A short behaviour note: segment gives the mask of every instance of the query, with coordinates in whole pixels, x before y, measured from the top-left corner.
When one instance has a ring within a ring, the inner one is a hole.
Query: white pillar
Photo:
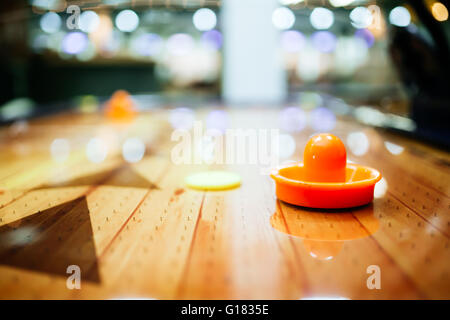
[[[222,27],[224,39],[224,47],[223,51],[224,57],[223,80],[222,95],[226,102],[234,104],[258,103],[269,104],[282,102],[286,96],[287,80],[284,73],[279,45],[279,31],[274,28],[272,21],[272,13],[278,5],[278,0],[224,0],[222,8]]]

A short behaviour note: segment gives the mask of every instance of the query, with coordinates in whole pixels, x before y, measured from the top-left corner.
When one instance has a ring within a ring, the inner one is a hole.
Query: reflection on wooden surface
[[[282,202],[278,200],[277,205],[277,209],[271,219],[272,226],[279,231],[302,238],[313,240],[340,241],[351,240],[366,237],[376,232],[379,226],[378,220],[374,217],[372,204],[363,207],[341,210],[317,210],[293,206]],[[358,218],[364,219],[365,225],[361,224]]]
[[[3,127],[0,134],[0,298],[67,298],[71,299],[140,297],[145,298],[272,298],[295,299],[325,296],[368,299],[450,298],[450,165],[449,154],[409,140],[340,119],[332,132],[345,141],[350,160],[379,169],[385,178],[377,185],[374,204],[345,211],[325,212],[295,207],[276,201],[272,180],[255,165],[175,165],[169,157],[173,146],[167,110],[156,110],[138,116],[135,121],[125,125],[109,123],[97,115],[61,115],[35,120],[20,134]],[[233,170],[242,176],[242,186],[234,190],[219,192],[202,192],[186,189],[182,180],[187,174],[208,169]],[[230,122],[234,128],[276,128],[279,110],[229,110]],[[140,137],[148,148],[144,158],[135,164],[123,161],[121,145],[127,137]],[[86,159],[86,144],[94,137],[103,138],[109,150],[104,161],[91,162]],[[65,268],[73,263],[82,268],[82,290],[67,290]],[[63,138],[70,142],[70,152],[64,161],[57,161],[50,156],[50,145],[55,138]],[[314,130],[307,128],[291,136],[298,147],[287,159],[301,159],[303,146]],[[367,267],[378,265],[381,271],[381,290],[367,289]],[[196,117],[203,121],[209,110],[196,111]]]
[[[338,255],[346,241],[367,237],[376,232],[379,227],[378,219],[374,217],[372,204],[357,208],[341,210],[324,210],[310,209],[293,206],[277,200],[277,210],[272,216],[270,221],[272,226],[276,229],[290,235],[302,238],[304,248],[312,257],[324,260],[330,260]],[[364,221],[364,224],[360,223],[360,219]]]

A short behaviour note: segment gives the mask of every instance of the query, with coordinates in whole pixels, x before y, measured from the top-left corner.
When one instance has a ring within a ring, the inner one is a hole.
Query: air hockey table
[[[139,114],[131,123],[114,123],[96,113],[86,114],[67,112],[1,127],[0,133],[0,299],[308,299],[312,298],[367,299],[450,299],[450,153],[340,116],[332,132],[347,143],[350,134],[362,138],[363,152],[347,147],[350,161],[377,168],[384,176],[375,189],[375,198],[372,204],[357,208],[341,210],[314,210],[293,206],[276,200],[273,181],[255,165],[231,164],[176,164],[171,161],[171,151],[175,143],[171,138],[172,128],[168,120],[171,109],[162,107]],[[186,188],[183,178],[190,173],[214,169],[228,170],[241,174],[242,186],[226,191],[199,191]],[[245,109],[226,109],[232,128],[277,128],[280,109],[249,108]],[[126,162],[122,154],[122,145],[129,137],[139,137],[145,144],[145,154],[140,161]],[[314,129],[306,127],[302,131],[290,134],[296,143],[291,159],[302,159],[303,147]],[[79,266],[81,273],[80,289],[71,287],[67,283],[71,274],[68,266]],[[373,288],[367,282],[374,269],[379,272],[379,287]],[[195,109],[195,118],[203,122],[210,108]]]

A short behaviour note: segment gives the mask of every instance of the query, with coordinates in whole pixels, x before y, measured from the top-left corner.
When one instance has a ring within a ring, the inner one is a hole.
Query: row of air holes
[[[214,282],[217,278],[211,275],[211,270],[214,270],[214,266],[218,263],[214,260],[215,254],[216,237],[217,225],[219,223],[219,219],[218,215],[219,215],[220,198],[217,195],[215,203],[215,209],[213,225],[212,230],[210,229],[211,234],[210,235],[210,240],[208,243],[208,247],[206,253],[205,261],[206,267],[208,271],[203,273],[203,279],[204,283],[209,285],[204,286],[204,294],[207,296],[211,296],[211,294],[217,293],[214,286]],[[223,219],[220,220],[223,221]]]
[[[130,231],[130,222],[136,223],[139,223],[143,221],[138,217],[142,218],[143,213],[141,207],[139,207],[136,212],[133,216],[131,220],[131,221],[127,223],[125,229],[121,232],[126,232]],[[106,224],[111,222],[113,217],[117,215],[118,211],[119,210],[113,209],[112,214],[114,215],[110,216],[105,217]],[[113,253],[115,249],[115,246],[119,244],[115,243],[114,243],[109,250],[110,253]],[[142,206],[147,206],[147,202],[150,198],[149,194],[142,204]],[[119,242],[123,240],[123,235],[119,234],[117,239]],[[124,196],[124,200],[127,201],[129,200],[129,196]],[[134,195],[134,191],[130,191],[130,196]],[[123,206],[123,202],[119,202],[119,206]],[[97,226],[97,230],[101,230],[101,226]],[[102,196],[102,200],[106,200],[106,198]]]
[[[136,213],[131,220],[127,225],[125,229],[126,232],[130,231],[130,223],[136,224],[142,222],[143,216],[143,207],[147,207],[150,199],[150,195],[149,194],[142,204],[142,206],[138,208]],[[130,284],[136,280],[133,276],[133,272],[130,270],[124,274],[126,281]],[[140,257],[142,255],[134,255],[135,260],[134,263],[131,267],[132,268],[136,267],[139,268],[143,265],[142,261],[140,259],[135,259]],[[154,242],[154,234],[151,232],[148,239],[150,242]],[[142,248],[143,253],[147,254],[149,251],[147,245]],[[142,240],[142,243],[146,243],[145,235]],[[161,223],[163,220],[163,216],[161,216],[160,219]],[[157,231],[159,227],[155,226],[155,230]],[[114,251],[111,247],[110,252]],[[122,239],[119,235],[119,241]],[[167,211],[165,208],[164,212],[166,213]]]
[[[403,192],[401,193],[404,198],[407,198],[407,194],[405,191],[401,191]],[[434,200],[436,203],[440,203],[441,201],[442,200],[438,197]],[[426,194],[427,198],[430,198],[430,192],[428,191],[426,191],[425,196]],[[412,203],[416,204],[416,200],[413,196],[411,199]],[[423,209],[421,210],[426,210],[427,208],[423,203],[421,207]],[[417,191],[421,190],[419,186],[416,186],[416,191]],[[394,189],[397,191],[399,191],[398,185],[397,187],[396,185]],[[411,182],[409,181],[407,182],[408,186],[411,186]],[[448,209],[450,209],[450,203],[448,206]],[[435,216],[438,214],[434,213],[434,217]],[[449,227],[450,225],[450,220],[449,223]],[[429,199],[431,200],[433,201],[433,199]]]
[[[203,195],[199,196],[197,202],[193,201],[190,208],[189,213],[186,218],[186,222],[185,222],[183,234],[180,237],[179,243],[176,248],[176,250],[177,254],[181,253],[181,246],[184,241],[186,241],[188,231],[188,227],[186,223],[187,222],[195,225],[196,221],[193,218],[194,213],[192,208],[196,208],[198,210],[200,209],[199,204],[201,203]],[[172,260],[173,267],[177,267],[177,261],[175,257],[173,261]],[[207,262],[210,266],[211,266],[211,262]],[[195,230],[191,230],[192,233]],[[175,279],[169,279],[173,281]],[[181,281],[185,281],[182,278]],[[205,197],[208,195],[204,195]],[[187,244],[185,245],[189,245],[191,244]],[[206,274],[205,272],[205,276],[206,278]]]
[[[183,230],[183,234],[180,237],[179,242],[176,247],[176,254],[181,254],[181,244],[185,241],[187,237],[186,237],[188,229],[188,225],[187,223],[191,224],[195,222],[193,218],[194,211],[193,213],[192,207],[196,207],[196,203],[197,202],[193,201],[189,210],[189,214],[186,216]],[[160,216],[160,225],[156,225],[154,232],[157,233],[160,227],[164,221],[167,215],[168,210],[171,205],[174,201],[174,197],[171,197],[164,211],[163,215]],[[174,257],[171,262],[171,266],[175,269],[178,265],[177,263],[178,261],[176,257]],[[175,280],[169,272],[166,281],[170,283]],[[151,233],[148,240],[153,241],[154,239]]]
[[[53,206],[51,202],[49,202],[47,208],[43,210],[45,210],[52,208],[52,206]],[[68,191],[64,191],[65,195],[74,195]],[[49,193],[45,191],[43,195],[43,197],[46,197],[48,194]],[[12,214],[14,215],[16,214],[16,210],[14,209],[13,208]],[[38,201],[38,197],[36,196],[34,196],[34,201]],[[60,200],[61,202],[61,198],[59,195],[57,198],[58,203]],[[28,203],[26,203],[25,202],[24,207],[28,207]],[[125,196],[125,200],[127,200],[130,198],[127,196]],[[39,210],[35,213],[40,213],[42,210]],[[102,200],[106,200],[106,199],[103,195]],[[18,198],[14,198],[12,201],[12,202],[16,200]],[[3,208],[3,205],[0,205],[0,209]],[[98,207],[99,206],[98,203],[94,204]],[[116,213],[116,211],[114,208],[113,213]],[[134,195],[132,191],[130,195]],[[0,222],[2,222],[2,220],[0,217]],[[122,203],[120,203],[120,206],[122,206]],[[108,217],[107,220],[108,222]]]
[[[50,209],[52,207],[52,203],[50,201],[48,204],[48,207],[45,209],[44,210]],[[15,200],[19,199],[19,197],[15,198],[14,198],[10,201],[11,205]],[[24,207],[26,208],[28,207],[28,203],[26,202],[25,201]],[[13,208],[12,214],[14,215],[16,214],[16,210],[14,209]],[[38,201],[38,197],[36,196],[34,196],[34,201]],[[46,192],[44,192],[43,197],[45,197],[49,194]],[[57,198],[57,201],[60,201],[61,199],[61,197],[59,195]],[[1,206],[0,204],[0,209],[4,208],[4,204],[2,204]],[[42,211],[43,210],[39,210],[35,213],[38,213]],[[70,194],[68,193],[70,192],[66,191],[66,195]],[[0,222],[2,222],[2,220],[0,217]]]
[[[240,262],[243,266],[251,266],[253,262],[249,260],[251,255],[250,252],[250,248],[248,244],[247,237],[247,222],[246,218],[244,214],[245,204],[245,199],[247,198],[244,193],[241,198],[240,213],[240,221],[239,225],[241,228],[236,229],[241,231],[239,242],[240,256],[239,254]],[[251,268],[246,267],[240,270],[245,272],[244,277],[247,281],[255,279]],[[248,287],[252,285],[252,283],[247,283]]]
[[[110,216],[106,216],[105,221],[106,223],[110,223],[116,217],[118,212],[120,212],[120,208],[119,210],[115,209],[112,210],[112,215]],[[125,195],[122,200],[125,202],[120,201],[119,203],[119,207],[123,207],[123,203],[128,201],[130,197],[134,195],[134,191],[130,191],[129,195]],[[102,201],[106,201],[107,200],[105,196],[101,196]],[[140,208],[139,207],[137,214],[141,214],[142,212]],[[122,240],[122,236],[120,235],[119,234],[118,239],[120,241]],[[99,203],[97,201],[94,206],[99,207]],[[101,229],[100,224],[97,228],[98,231],[102,230]],[[133,221],[136,221],[136,215],[133,216]],[[128,223],[126,229],[127,231],[129,228]],[[113,252],[113,247],[110,248],[111,252]]]
[[[417,223],[417,227],[420,228],[426,225],[426,223],[422,221],[418,221]],[[435,231],[431,231],[429,234],[431,238],[434,238],[435,235]],[[411,216],[410,212],[406,212],[406,218],[410,218]],[[398,212],[400,210],[400,206],[396,204],[395,208]],[[388,227],[391,228],[392,226],[392,222],[390,221],[388,221]],[[403,235],[402,232],[399,232],[399,238],[402,238]],[[446,249],[450,248],[449,247],[449,243],[447,242],[445,246]],[[389,203],[390,204],[392,202],[391,199],[387,199],[387,203]],[[384,216],[380,213],[378,216],[380,219]],[[449,226],[450,226],[450,221],[446,224]],[[437,213],[435,213],[434,216],[437,217]]]
[[[430,257],[426,256],[424,260],[425,264],[430,264],[432,261]],[[419,221],[418,220],[417,227],[421,228],[419,227],[425,226],[425,222]],[[447,277],[447,272],[444,270],[441,274],[441,278],[444,279]],[[411,242],[410,249],[413,250],[416,248],[416,244]],[[450,246],[448,240],[447,240],[444,246],[448,250]],[[435,237],[435,232],[433,231],[429,233],[430,237],[433,238]],[[392,222],[388,221],[387,225],[389,229],[390,228],[392,227]],[[402,232],[400,231],[398,235],[398,236],[400,240],[403,236]],[[410,219],[411,215],[408,211],[405,216]],[[400,207],[397,205],[395,206],[396,210],[400,210]],[[386,201],[391,204],[391,202],[390,198]],[[379,217],[380,218],[384,217],[383,216],[380,212]]]

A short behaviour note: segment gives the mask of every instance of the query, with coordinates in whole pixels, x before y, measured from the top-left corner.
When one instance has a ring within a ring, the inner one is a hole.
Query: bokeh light
[[[364,40],[368,48],[372,47],[375,41],[375,38],[371,31],[367,29],[357,29],[355,33],[355,37],[360,39]]]
[[[324,53],[328,53],[334,51],[336,44],[337,40],[335,35],[331,32],[327,31],[316,31],[318,32],[314,32],[311,36],[311,39],[314,46],[317,50]]]
[[[94,163],[99,163],[103,162],[106,158],[108,153],[108,148],[106,144],[101,139],[97,138],[93,138],[91,139],[90,139],[86,147],[86,155],[89,161],[93,162]]]
[[[383,178],[375,184],[374,193],[374,197],[378,199],[384,197],[388,189],[388,184],[385,178]]]
[[[62,41],[62,51],[67,54],[71,55],[80,53],[84,50],[86,49],[89,40],[85,34],[80,32],[70,32],[72,33],[67,33],[64,37]]]
[[[318,108],[311,111],[310,119],[311,127],[316,131],[321,132],[325,132],[330,131],[334,129],[336,125],[336,117],[332,111],[328,109],[323,107]]]
[[[212,110],[207,116],[206,121],[206,125],[208,129],[212,129],[217,130],[223,133],[230,125],[230,121],[229,116],[227,112],[223,110]]]
[[[41,17],[40,22],[40,26],[43,31],[50,34],[53,33],[57,32],[60,30],[62,23],[61,17],[56,13],[54,12],[47,12]]]
[[[54,140],[53,140],[51,144],[50,149],[51,155],[53,160],[58,163],[61,163],[67,160],[69,156],[70,152],[70,145],[68,139],[58,138]]]
[[[291,106],[284,109],[280,112],[279,121],[279,127],[286,131],[291,132],[299,132],[303,130],[307,124],[307,120],[306,113],[298,107]]]
[[[386,148],[390,153],[394,155],[398,155],[402,153],[404,151],[404,147],[401,146],[391,142],[387,141],[385,141],[384,144]]]
[[[186,130],[190,129],[193,125],[195,118],[194,112],[190,109],[189,108],[181,107],[182,108],[177,108],[173,110],[171,110],[169,117],[169,121],[173,128],[175,129]]]
[[[432,4],[431,10],[432,14],[435,19],[440,22],[448,20],[448,16],[449,16],[448,10],[445,5],[440,2],[436,2]]]
[[[288,6],[289,5],[294,5],[302,2],[305,0],[279,0],[279,2],[280,4]]]
[[[351,21],[351,24],[356,28],[360,29],[369,27],[372,23],[373,21],[373,17],[371,12],[368,8],[360,6],[355,8],[351,11],[349,16]]]
[[[383,126],[387,120],[387,116],[383,113],[380,110],[369,107],[363,106],[356,108],[353,113],[355,118],[362,123],[374,126]]]
[[[294,30],[290,30],[282,32],[281,37],[281,45],[282,49],[286,52],[299,52],[303,47],[305,43],[305,37],[301,32]]]
[[[215,27],[217,23],[217,19],[216,15],[213,10],[212,10],[208,8],[201,8],[194,13],[193,18],[193,23],[196,29],[200,30],[201,31],[206,31],[211,30]]]
[[[288,8],[284,7],[280,7],[280,8],[275,9],[272,15],[272,20],[273,24],[277,29],[284,30],[290,29],[294,24],[296,19],[294,13]]]
[[[135,30],[138,27],[139,23],[139,18],[137,14],[133,11],[128,9],[122,11],[116,16],[115,23],[118,29],[123,32],[131,32]]]
[[[31,2],[33,7],[35,7],[41,10],[58,10],[62,9],[60,8],[63,4],[61,0],[33,0],[29,2]]]
[[[324,30],[328,29],[333,25],[334,21],[334,15],[332,11],[326,8],[320,7],[313,9],[310,16],[310,22],[312,26],[316,29],[320,30]]]
[[[389,20],[391,24],[400,27],[406,27],[410,24],[411,20],[411,16],[407,8],[406,8],[402,6],[398,6],[391,10],[391,11],[389,15]]]
[[[127,138],[122,147],[122,155],[125,160],[130,163],[135,163],[141,161],[145,153],[145,145],[141,139],[134,137],[132,138]]]
[[[93,11],[89,10],[85,11],[80,15],[79,20],[79,29],[87,33],[94,32],[98,28],[100,23],[100,19],[97,13]]]
[[[203,33],[201,37],[201,43],[207,47],[216,50],[220,49],[222,45],[223,41],[222,33],[220,31],[216,30],[211,30]]]
[[[329,0],[330,4],[335,7],[342,7],[347,6],[353,3],[355,1],[353,0]]]
[[[369,148],[369,140],[365,133],[361,132],[351,132],[347,137],[347,143],[348,147],[355,156],[362,156],[368,152]]]

